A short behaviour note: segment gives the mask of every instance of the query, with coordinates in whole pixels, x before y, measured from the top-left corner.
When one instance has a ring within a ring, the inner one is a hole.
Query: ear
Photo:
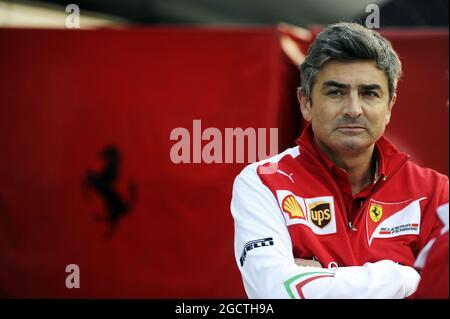
[[[312,121],[311,120],[311,106],[310,99],[301,93],[301,90],[298,90],[297,93],[297,98],[299,102],[302,115],[304,119],[308,122]]]
[[[394,94],[388,106],[388,112],[386,114],[386,125],[390,122],[391,114],[393,108],[397,98],[397,96],[398,95]]]

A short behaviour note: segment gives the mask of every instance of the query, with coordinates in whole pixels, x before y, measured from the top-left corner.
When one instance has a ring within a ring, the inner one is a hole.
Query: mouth
[[[347,134],[357,134],[361,133],[365,131],[365,127],[362,126],[348,125],[346,126],[341,126],[337,127],[337,130],[342,133]]]

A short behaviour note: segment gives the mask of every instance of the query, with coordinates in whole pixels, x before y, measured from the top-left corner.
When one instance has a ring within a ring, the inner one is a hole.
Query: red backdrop
[[[233,223],[229,209],[232,181],[245,164],[173,164],[170,158],[170,149],[176,143],[169,138],[173,128],[185,127],[192,133],[193,119],[201,120],[202,128],[215,127],[224,132],[226,128],[279,128],[279,151],[292,144],[299,131],[299,114],[295,99],[298,71],[290,65],[281,51],[276,31],[272,29],[138,29],[116,30],[36,30],[0,29],[0,295],[8,297],[84,297],[221,298],[246,297],[233,255]],[[399,96],[388,135],[419,162],[448,174],[448,154],[448,32],[393,32],[388,34],[403,59],[405,76],[399,87]],[[100,172],[103,164],[98,153],[109,145],[114,145],[122,157],[115,188],[124,202],[131,201],[130,185],[136,185],[136,198],[133,208],[122,218],[113,237],[106,240],[107,224],[96,218],[107,211],[98,192],[82,187],[88,172]],[[67,264],[77,264],[80,268],[80,289],[66,289]]]

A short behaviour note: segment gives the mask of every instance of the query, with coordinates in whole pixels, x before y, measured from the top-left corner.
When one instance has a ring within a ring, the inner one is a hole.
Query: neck
[[[317,140],[315,141],[319,147],[332,162],[338,167],[346,171],[348,175],[349,182],[351,186],[353,195],[357,194],[361,190],[372,182],[376,167],[374,155],[374,145],[372,145],[367,149],[362,152],[349,154],[345,153],[337,153],[332,151]]]

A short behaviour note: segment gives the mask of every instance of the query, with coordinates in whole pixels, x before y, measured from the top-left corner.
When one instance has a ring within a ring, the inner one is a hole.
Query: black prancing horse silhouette
[[[100,220],[109,223],[110,227],[105,236],[108,240],[114,235],[119,221],[132,210],[135,204],[137,192],[135,183],[130,182],[129,187],[129,199],[127,203],[116,189],[115,184],[119,174],[119,170],[121,162],[121,158],[119,150],[114,146],[112,145],[105,148],[99,155],[104,161],[104,165],[101,171],[98,172],[88,171],[85,176],[83,184],[84,191],[85,190],[93,189],[102,199],[105,207],[106,215],[102,216],[97,216],[95,220]]]
[[[372,211],[376,218],[378,218],[379,214],[379,212],[377,208],[378,207],[373,207],[373,210]]]

